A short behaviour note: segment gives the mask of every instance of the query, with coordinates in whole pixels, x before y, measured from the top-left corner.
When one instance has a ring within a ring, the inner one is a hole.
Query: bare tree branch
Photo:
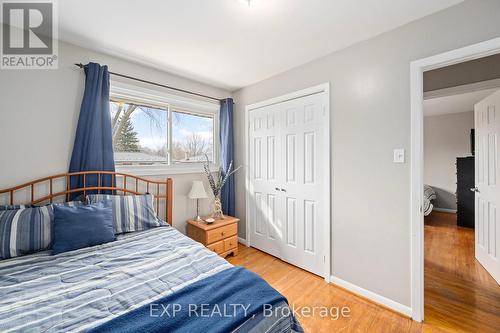
[[[113,120],[112,121],[112,128],[114,134],[116,130],[116,127],[120,118],[122,112],[124,108],[124,104],[123,102],[119,102],[118,105],[118,109],[114,116]]]

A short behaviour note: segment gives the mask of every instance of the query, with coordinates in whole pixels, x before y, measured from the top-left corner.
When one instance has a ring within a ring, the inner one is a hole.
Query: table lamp
[[[200,221],[202,220],[200,216],[199,215],[199,199],[203,199],[208,197],[205,191],[202,181],[194,181],[193,180],[191,189],[188,195],[189,199],[196,199],[196,212],[197,216],[196,217],[196,221]]]

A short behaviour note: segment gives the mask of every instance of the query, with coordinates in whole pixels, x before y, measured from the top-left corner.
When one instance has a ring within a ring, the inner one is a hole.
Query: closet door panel
[[[280,191],[276,190],[281,182],[280,167],[280,162],[277,156],[277,150],[279,146],[279,129],[280,113],[275,112],[275,108],[267,107],[251,111],[249,119],[249,144],[250,190],[250,206],[249,219],[252,245],[266,252],[278,257],[280,256],[280,245],[282,241],[282,222],[280,218],[281,200]]]

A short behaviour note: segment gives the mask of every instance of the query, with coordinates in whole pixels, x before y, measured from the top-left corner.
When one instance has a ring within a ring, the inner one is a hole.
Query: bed
[[[424,193],[423,208],[424,216],[428,216],[432,211],[433,210],[433,206],[432,201],[436,199],[436,193],[434,189],[430,186],[428,185],[424,185]]]
[[[116,241],[53,255],[48,250],[0,261],[0,332],[79,332],[83,331],[102,332],[160,332],[164,331],[193,332],[203,328],[203,332],[301,332],[302,328],[290,310],[285,299],[258,276],[241,268],[235,267],[200,244],[185,236],[170,225],[118,235]],[[36,204],[59,197],[69,198],[70,193],[97,191],[110,191],[117,193],[139,194],[141,185],[148,191],[156,190],[155,208],[170,224],[172,220],[172,180],[168,179],[164,182],[156,182],[129,175],[114,173],[89,172],[59,175],[5,190],[0,191],[0,195],[7,195],[7,200],[12,204],[16,192],[27,188],[31,191],[29,203]],[[233,316],[196,316],[196,311],[186,307],[193,305],[195,310],[208,303],[213,311],[215,305],[223,306],[239,303],[248,305],[248,310],[239,309],[232,312]],[[57,192],[53,191],[55,177],[84,177],[88,180],[92,174],[98,183],[89,186],[85,185],[79,191],[67,188]],[[38,197],[32,192],[42,182],[48,183],[48,193]],[[173,316],[169,313],[165,316],[165,309],[176,304],[186,305]],[[113,177],[113,186],[102,186],[101,181],[106,175]]]

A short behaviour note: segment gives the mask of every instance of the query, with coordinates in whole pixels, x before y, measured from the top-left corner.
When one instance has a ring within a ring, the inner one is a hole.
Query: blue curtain
[[[80,112],[71,160],[69,168],[69,172],[85,171],[114,171],[115,169],[112,142],[112,136],[111,119],[109,107],[109,75],[107,66],[102,66],[96,63],[90,63],[84,66],[85,77],[85,89]],[[75,189],[83,186],[83,177],[71,177],[70,184],[70,188]],[[101,177],[101,186],[112,186],[112,179],[110,175],[107,177]],[[89,186],[97,185],[97,176],[93,177],[86,177],[86,185]],[[81,193],[74,193],[69,197],[74,198]]]
[[[233,100],[229,98],[221,101],[220,114],[220,124],[221,164],[223,176],[228,170],[230,162],[234,160],[234,151],[233,128]],[[232,175],[226,183],[221,192],[221,197],[223,213],[228,215],[235,216],[235,190],[234,175]],[[233,162],[233,169],[235,167]]]

